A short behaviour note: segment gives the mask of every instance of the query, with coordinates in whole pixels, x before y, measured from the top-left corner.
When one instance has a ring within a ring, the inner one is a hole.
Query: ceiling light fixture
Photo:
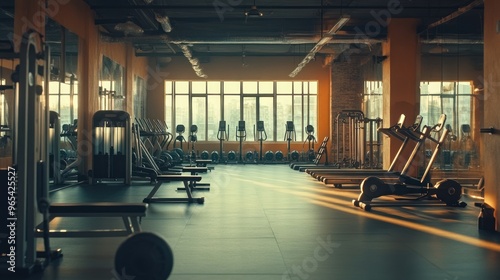
[[[245,11],[244,15],[247,17],[254,17],[252,18],[262,17],[263,15],[263,13],[258,10],[256,5],[255,0],[253,5],[250,9],[249,11]]]
[[[314,59],[316,53],[320,51],[324,45],[328,44],[328,42],[333,38],[331,37],[335,34],[349,21],[350,17],[348,16],[342,16],[332,28],[322,37],[306,56],[298,65],[289,75],[289,77],[295,77],[303,68],[308,63],[312,60]]]

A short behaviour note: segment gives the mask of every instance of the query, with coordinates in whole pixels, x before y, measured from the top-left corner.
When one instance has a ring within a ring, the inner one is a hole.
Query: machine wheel
[[[209,152],[207,150],[203,150],[205,151],[202,151],[201,156],[200,154],[201,159],[207,160],[209,157]]]
[[[220,158],[219,155],[220,154],[216,151],[212,151],[211,156],[212,161],[214,162],[218,162]]]
[[[114,261],[115,271],[120,277],[119,279],[151,280],[152,279],[163,280],[168,278],[173,268],[173,253],[170,247],[165,240],[155,234],[147,232],[141,232],[132,235],[121,244],[116,252]]]
[[[372,198],[375,198],[380,196],[386,194],[387,185],[380,179],[376,177],[371,176],[373,177],[368,177],[364,179],[360,185],[361,192],[360,197],[364,199],[359,199],[357,200],[364,201],[371,201]]]
[[[462,193],[462,189],[461,185],[457,182],[453,180],[448,179],[444,179],[436,183],[435,188],[437,188],[437,198],[444,202],[448,205],[458,205],[459,200],[461,197]]]
[[[236,160],[236,155],[235,151],[232,151],[232,150],[228,152],[227,158],[229,161],[233,161]]]

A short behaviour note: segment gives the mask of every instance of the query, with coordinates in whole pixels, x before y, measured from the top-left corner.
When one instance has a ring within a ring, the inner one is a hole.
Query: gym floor
[[[500,272],[500,234],[477,231],[477,218],[480,209],[473,206],[475,199],[464,197],[469,205],[465,208],[429,207],[382,207],[366,212],[351,205],[351,200],[359,195],[359,190],[327,188],[307,174],[292,170],[286,165],[217,165],[212,172],[203,175],[203,182],[211,182],[211,191],[196,191],[195,196],[205,196],[205,205],[160,203],[150,204],[147,215],[142,221],[143,231],[151,231],[164,237],[173,249],[175,262],[170,280],[218,280],[345,279],[433,279],[448,280],[471,279],[498,279]],[[41,275],[34,275],[31,279],[114,280],[112,272],[114,253],[124,238],[51,238],[52,247],[61,247],[65,257],[51,264]],[[141,202],[151,189],[151,185],[138,182],[129,187],[118,185],[77,186],[54,192],[51,198],[53,202],[93,202],[102,201]],[[119,219],[95,218],[68,218],[54,221],[51,225],[67,228],[119,224]],[[157,194],[161,196],[184,197],[184,191],[176,191],[177,183],[165,183]]]

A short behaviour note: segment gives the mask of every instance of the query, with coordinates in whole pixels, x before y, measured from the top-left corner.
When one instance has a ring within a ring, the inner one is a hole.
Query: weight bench
[[[191,175],[198,175],[198,173],[206,173],[208,169],[207,167],[188,166],[184,166],[182,169],[183,172],[190,172]],[[199,183],[195,181],[189,184],[190,188],[191,186],[191,191],[198,190],[210,190],[210,183]],[[177,188],[177,190],[183,190],[186,188]],[[207,186],[205,187],[199,187],[201,186]]]
[[[125,227],[121,229],[106,229],[84,230],[50,230],[49,237],[110,237],[127,236],[133,233],[141,231],[140,223],[140,219],[146,215],[147,204],[143,203],[124,203],[102,202],[96,203],[54,203],[50,205],[48,210],[49,214],[49,222],[58,217],[118,217],[122,218]],[[36,237],[43,237],[43,228],[41,223],[36,228]]]
[[[208,159],[196,159],[195,162],[196,166],[199,167],[207,167],[207,169],[211,171],[212,169],[213,171],[214,167],[208,167],[207,165],[213,162],[212,160]]]
[[[195,183],[200,181],[202,177],[197,175],[159,175],[157,178],[157,182],[147,197],[143,201],[144,203],[165,202],[182,202],[193,203],[195,202],[200,204],[204,204],[204,197],[197,198],[193,197],[192,193],[192,189],[191,185]],[[187,198],[162,198],[154,197],[159,188],[166,182],[172,182],[175,181],[183,182],[184,186],[182,189],[186,191]]]

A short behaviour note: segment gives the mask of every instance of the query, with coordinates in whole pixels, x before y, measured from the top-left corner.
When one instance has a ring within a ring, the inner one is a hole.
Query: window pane
[[[175,126],[170,130],[175,131],[175,127],[180,124],[184,125],[186,128],[189,124],[189,99],[187,95],[177,95],[175,98]]]
[[[193,120],[192,124],[197,125],[198,128],[197,137],[200,140],[205,140],[206,138],[205,118],[206,114],[206,103],[205,105],[206,98],[204,97],[193,97],[192,106],[192,120]],[[186,127],[187,131],[190,128]]]
[[[72,123],[72,121],[70,117],[70,99],[69,95],[61,95],[60,98],[60,110],[59,115],[60,113],[60,119],[62,124],[67,124]]]
[[[207,130],[207,140],[210,141],[217,141],[217,135],[219,122],[221,119],[220,96],[218,95],[209,95],[208,98],[208,110],[207,119],[208,123]]]
[[[273,86],[273,82],[262,82],[262,81],[258,83],[259,85],[259,93],[262,94],[272,94],[274,93]]]
[[[165,98],[165,121],[167,125],[170,129],[171,130],[174,124],[173,123],[172,115],[173,111],[172,99],[172,95],[168,94],[167,94]]]
[[[220,92],[221,86],[220,82],[216,81],[218,82],[207,82],[208,92],[210,94],[219,94]]]
[[[276,82],[277,88],[277,94],[292,94],[292,82],[284,81],[286,82]]]
[[[253,132],[253,126],[256,125],[257,114],[257,110],[256,106],[257,106],[256,97],[246,97],[245,99],[244,97],[243,111],[244,115],[243,119],[246,123],[245,124],[248,138],[246,139],[252,142],[254,137]]]
[[[294,94],[302,94],[303,90],[303,85],[302,87],[303,83],[301,82],[293,82],[293,90]]]
[[[224,82],[224,94],[240,94],[240,82]]]
[[[59,113],[59,96],[57,95],[49,95],[49,109],[50,111],[54,111]]]
[[[171,94],[172,92],[172,82],[170,81],[165,81],[165,93],[167,94]]]
[[[188,94],[189,92],[189,82],[185,81],[176,81],[174,85],[175,85],[175,94]]]
[[[78,119],[78,99],[77,95],[74,95],[73,98],[73,119]]]
[[[303,108],[302,96],[298,96],[296,94],[293,98],[294,102],[294,109],[293,113],[294,113],[293,121],[295,125],[296,129],[296,137],[298,141],[302,141],[304,140],[303,136],[303,132],[305,128],[305,124],[303,122],[303,116],[306,120],[307,118],[307,107]]]
[[[312,94],[317,94],[318,92],[318,83],[315,81],[311,81],[313,82],[309,82],[309,93]]]
[[[234,134],[234,130],[236,127],[240,118],[240,111],[241,113],[240,104],[240,96],[238,95],[226,95],[224,98],[224,118],[226,122],[227,125],[229,125],[231,134],[229,140],[231,141],[235,140]]]
[[[313,125],[315,129],[316,134],[317,132],[317,106],[318,108],[317,99],[317,95],[310,95],[309,98],[309,122],[307,123],[307,120],[305,120],[304,126],[306,126],[308,124]]]
[[[70,86],[71,88],[70,84],[64,83],[60,83],[60,93],[63,94],[69,94],[70,92]]]
[[[273,107],[274,109],[273,102],[273,97],[259,97],[259,120],[265,121],[264,122],[264,126],[267,136],[267,140],[265,141],[275,141],[274,134],[274,126],[273,122],[274,118],[273,114],[274,112]]]
[[[206,82],[202,81],[193,81],[192,84],[192,93],[195,94],[205,94],[206,92]]]
[[[284,141],[285,134],[286,130],[286,122],[289,121],[293,121],[292,116],[292,96],[288,96],[284,95],[286,96],[278,96],[277,99],[277,126],[276,131],[277,133],[276,138],[277,136],[277,141]]]
[[[50,81],[49,84],[49,95],[55,94],[59,94],[59,82],[57,81]]]
[[[257,94],[257,83],[256,81],[254,82],[243,82],[243,94]]]

